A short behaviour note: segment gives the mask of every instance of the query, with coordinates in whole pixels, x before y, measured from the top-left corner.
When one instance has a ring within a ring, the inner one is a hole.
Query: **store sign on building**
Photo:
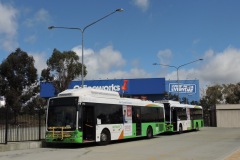
[[[169,92],[174,92],[185,93],[189,93],[193,94],[196,93],[196,84],[183,84],[173,83],[169,83]]]
[[[94,85],[92,86],[84,85],[84,88],[89,88],[98,89],[110,91],[114,91],[119,92],[121,88],[121,86],[116,84],[111,84],[109,85],[104,85],[100,86],[102,85],[98,86],[100,85],[96,86]],[[75,85],[73,88],[77,89],[75,88],[82,88],[78,85]]]

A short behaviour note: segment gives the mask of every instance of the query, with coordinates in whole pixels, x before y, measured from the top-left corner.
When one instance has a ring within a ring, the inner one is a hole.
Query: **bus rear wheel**
[[[109,144],[111,138],[110,137],[110,132],[106,129],[104,129],[101,134],[100,137],[100,145],[105,145]]]
[[[147,129],[147,138],[149,139],[153,137],[153,132],[152,127],[149,126]]]

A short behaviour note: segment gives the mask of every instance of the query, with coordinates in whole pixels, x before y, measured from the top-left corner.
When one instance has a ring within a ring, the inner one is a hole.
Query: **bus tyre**
[[[179,133],[180,135],[183,131],[182,124],[180,124],[179,127]]]
[[[149,126],[147,129],[147,138],[149,139],[153,137],[153,132],[152,127]]]
[[[109,144],[110,140],[110,132],[106,129],[104,129],[101,134],[100,137],[100,145],[105,145]]]

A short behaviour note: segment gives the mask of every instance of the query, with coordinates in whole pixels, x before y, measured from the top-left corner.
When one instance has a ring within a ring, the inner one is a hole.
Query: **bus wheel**
[[[196,131],[199,131],[199,126],[197,122],[196,125]]]
[[[106,129],[104,129],[101,134],[100,137],[100,145],[107,145],[110,141],[110,132]]]
[[[180,124],[179,127],[179,133],[180,135],[183,131],[182,124]]]
[[[153,134],[152,127],[149,126],[147,129],[147,138],[149,139],[153,137]]]

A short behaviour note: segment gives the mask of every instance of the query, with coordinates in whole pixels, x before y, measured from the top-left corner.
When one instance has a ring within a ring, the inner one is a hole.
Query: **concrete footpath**
[[[0,152],[12,151],[19,150],[24,150],[40,148],[45,148],[46,146],[45,142],[44,141],[44,140],[40,141],[34,141],[18,142],[10,142],[7,144],[0,144]],[[222,159],[225,160],[240,160],[240,148],[236,150],[231,153],[224,158]]]
[[[27,141],[25,142],[9,142],[6,144],[0,144],[0,152],[10,151],[17,150],[23,150],[27,149],[42,148],[44,145],[43,146],[44,142],[40,141]]]
[[[230,155],[225,158],[224,160],[240,160],[240,149],[234,152]]]
[[[46,147],[46,145],[44,141],[27,141],[25,142],[10,142],[7,144],[0,144],[0,152],[12,151],[17,150],[25,150],[30,149],[41,148]],[[232,153],[225,158],[223,159],[226,160],[240,160],[240,149]]]

